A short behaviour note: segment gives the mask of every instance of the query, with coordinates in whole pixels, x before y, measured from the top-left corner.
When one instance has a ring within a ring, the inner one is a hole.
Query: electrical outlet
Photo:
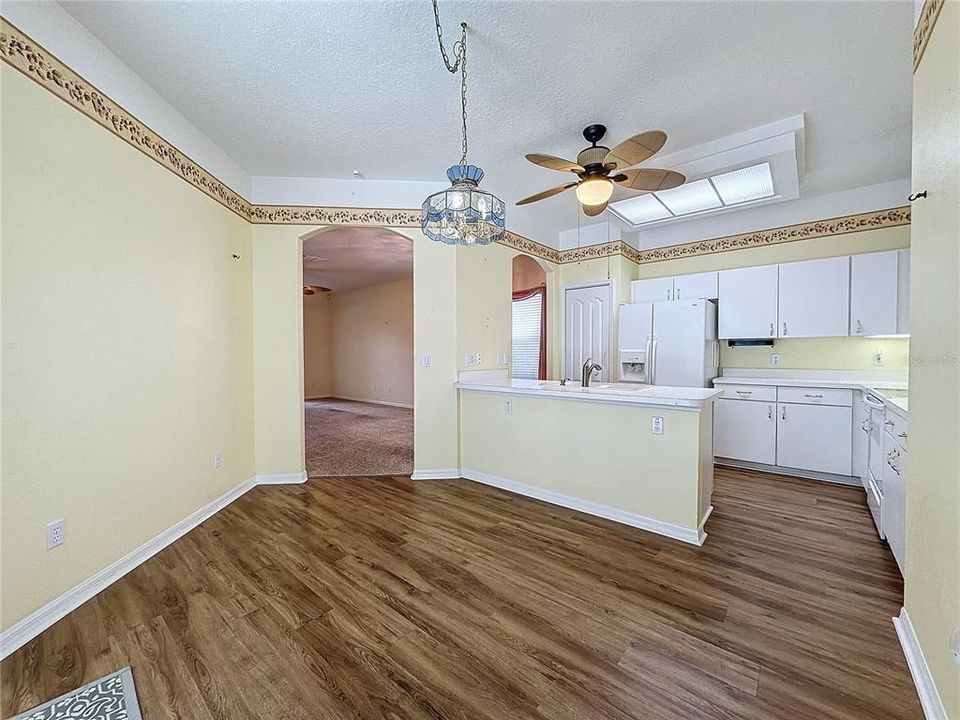
[[[64,543],[64,523],[63,519],[59,519],[46,524],[46,548],[49,550]]]
[[[223,456],[221,450],[216,450],[214,458],[214,470],[220,470],[223,465]]]
[[[506,416],[511,416],[513,413],[512,401],[505,401],[504,406],[504,411]]]
[[[885,362],[884,357],[882,351],[879,350],[874,353],[873,358],[873,366],[883,366]]]
[[[651,420],[651,433],[657,435],[664,435],[663,420],[663,416],[653,416]]]
[[[468,353],[464,355],[464,366],[469,367],[473,366],[477,364],[476,356],[472,354]]]
[[[770,356],[770,363],[772,366],[776,366],[780,364],[780,355],[776,353],[772,353]]]
[[[426,353],[422,355],[421,362],[422,367],[427,368],[432,366],[432,356]]]

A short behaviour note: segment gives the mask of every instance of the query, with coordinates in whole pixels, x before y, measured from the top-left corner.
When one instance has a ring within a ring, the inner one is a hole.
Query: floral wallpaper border
[[[913,71],[916,72],[920,64],[925,50],[945,0],[925,0],[916,26],[913,35]]]
[[[0,16],[0,57],[3,61],[244,219],[255,224],[302,224],[411,227],[420,226],[419,209],[351,208],[312,206],[260,205],[252,204],[96,88],[4,18]],[[509,231],[501,244],[554,263],[573,263],[620,254],[640,264],[900,225],[910,223],[910,207],[896,208],[639,251],[623,241],[584,246],[576,249],[558,250]],[[944,0],[926,0],[915,34],[914,47],[915,63],[918,63]]]

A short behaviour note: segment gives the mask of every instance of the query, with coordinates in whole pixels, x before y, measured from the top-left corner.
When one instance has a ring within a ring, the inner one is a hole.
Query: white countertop
[[[629,404],[652,406],[666,406],[698,411],[721,395],[722,391],[712,388],[660,386],[654,386],[625,383],[607,383],[596,381],[591,387],[585,388],[570,380],[564,387],[557,381],[547,381],[514,379],[479,378],[458,381],[455,386],[461,390],[537,396],[589,402]]]
[[[847,376],[839,372],[798,371],[794,374],[786,374],[791,371],[768,371],[760,370],[757,375],[753,375],[750,370],[738,369],[734,375],[725,374],[714,380],[714,385],[719,386],[731,384],[776,386],[789,387],[811,387],[848,389],[870,392],[882,399],[885,405],[905,416],[908,411],[908,397],[890,397],[883,390],[907,391],[908,387],[906,380],[898,379],[892,373],[889,377],[859,376],[852,372]]]

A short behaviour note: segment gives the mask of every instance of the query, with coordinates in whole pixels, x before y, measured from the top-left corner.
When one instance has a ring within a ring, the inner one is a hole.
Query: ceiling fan
[[[606,208],[615,184],[626,189],[649,192],[673,188],[685,183],[685,176],[674,171],[648,168],[636,169],[627,169],[646,160],[656,154],[663,146],[668,138],[665,132],[654,130],[639,133],[620,143],[612,149],[596,145],[606,133],[606,126],[599,124],[593,124],[583,129],[583,136],[592,145],[579,152],[576,162],[549,155],[537,153],[526,154],[526,159],[535,164],[550,169],[577,174],[579,180],[544,191],[518,201],[516,205],[533,203],[553,196],[573,187],[586,215],[593,216],[601,214]]]

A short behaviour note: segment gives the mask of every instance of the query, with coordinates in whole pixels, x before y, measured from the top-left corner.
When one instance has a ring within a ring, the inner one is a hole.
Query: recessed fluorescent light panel
[[[714,176],[711,179],[715,189],[726,206],[757,200],[773,196],[774,192],[769,162]]]
[[[665,221],[700,213],[707,213],[776,197],[770,163],[765,162],[759,164],[686,183],[676,188],[643,195],[617,202],[610,205],[614,213],[634,226]]]
[[[631,223],[639,224],[672,217],[671,213],[664,206],[653,194],[645,194],[616,203],[618,214]]]
[[[657,198],[670,210],[673,215],[683,215],[715,208],[722,207],[722,202],[708,179],[704,179],[687,183],[676,188],[657,192]]]

